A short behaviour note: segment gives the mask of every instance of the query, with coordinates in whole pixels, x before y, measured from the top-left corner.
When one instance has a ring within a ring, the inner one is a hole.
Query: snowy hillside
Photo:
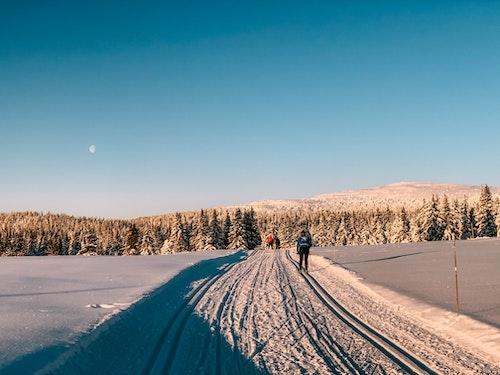
[[[244,206],[248,207],[251,206],[258,211],[268,211],[288,209],[298,209],[302,208],[307,209],[316,208],[343,209],[350,210],[362,207],[372,206],[402,206],[411,207],[421,204],[423,199],[430,199],[433,194],[440,195],[446,194],[450,198],[462,199],[466,197],[472,202],[477,201],[479,197],[481,186],[477,185],[466,185],[416,182],[401,182],[383,186],[364,189],[322,194],[308,198],[303,199],[285,200],[267,200],[252,202]],[[500,188],[491,188],[493,195],[500,195]]]

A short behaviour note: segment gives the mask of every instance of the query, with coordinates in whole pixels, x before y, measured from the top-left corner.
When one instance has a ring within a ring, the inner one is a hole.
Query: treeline
[[[0,214],[0,255],[147,255],[199,250],[232,249],[246,248],[252,249],[261,244],[261,237],[257,224],[256,214],[253,210],[238,210],[232,212],[212,210],[210,214],[203,210],[195,214],[178,214],[146,219],[128,220],[111,220],[88,218],[77,218],[66,215],[43,214],[34,212],[26,212],[7,214]]]
[[[66,215],[43,214],[30,212],[6,214],[0,214],[0,255],[148,255],[200,250],[254,248],[260,245],[268,232],[280,238],[282,246],[293,246],[300,230],[308,229],[316,246],[337,246],[465,239],[480,237],[495,237],[500,232],[496,229],[500,226],[499,199],[494,200],[488,186],[483,186],[478,203],[470,204],[467,199],[450,201],[447,196],[434,196],[417,208],[391,207],[340,212],[320,210],[289,210],[277,213],[263,212],[256,213],[253,209],[245,210],[205,210],[129,220],[111,220],[87,218],[77,218]]]

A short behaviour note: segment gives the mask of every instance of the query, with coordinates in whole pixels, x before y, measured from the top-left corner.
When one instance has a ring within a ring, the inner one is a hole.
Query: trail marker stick
[[[456,244],[455,239],[453,244],[454,256],[454,263],[455,283],[455,288],[456,306],[456,310],[457,314],[460,314],[459,294],[458,275],[457,256]]]

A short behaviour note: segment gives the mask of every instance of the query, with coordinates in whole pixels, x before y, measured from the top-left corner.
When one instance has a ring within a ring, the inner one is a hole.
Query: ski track
[[[348,373],[371,374],[394,374],[402,372],[400,368],[334,316],[308,287],[294,267],[285,257],[282,251],[259,250],[255,252],[245,261],[235,266],[218,280],[202,297],[195,309],[198,315],[219,331],[233,350],[252,360],[260,373],[284,374],[341,374]],[[215,374],[224,374],[235,373],[239,363],[233,364],[230,358],[225,358],[224,363],[217,364],[217,360],[211,365],[216,367]],[[205,355],[197,363],[197,369],[207,371],[210,364],[203,366],[200,361],[206,361],[211,355]],[[205,348],[207,353],[217,349]]]
[[[368,341],[333,314],[309,286],[282,250],[259,250],[253,252],[242,262],[228,266],[224,272],[207,281],[206,287],[193,285],[190,301],[178,315],[173,341],[164,346],[170,352],[166,357],[159,353],[157,358],[166,364],[161,372],[152,371],[151,373],[224,375],[231,374],[397,374],[406,372]],[[311,261],[313,275],[334,298],[358,317],[401,346],[434,367],[441,374],[500,374],[498,367],[479,358],[466,350],[427,330],[409,317],[350,284],[330,271],[326,265],[316,266]]]

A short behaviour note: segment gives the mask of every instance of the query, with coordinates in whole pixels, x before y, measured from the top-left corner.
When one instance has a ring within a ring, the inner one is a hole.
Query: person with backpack
[[[303,270],[303,262],[307,273],[308,269],[308,258],[310,250],[312,246],[312,239],[310,235],[304,230],[302,230],[299,237],[297,241],[297,254],[298,252],[300,258],[299,265],[299,270]]]

